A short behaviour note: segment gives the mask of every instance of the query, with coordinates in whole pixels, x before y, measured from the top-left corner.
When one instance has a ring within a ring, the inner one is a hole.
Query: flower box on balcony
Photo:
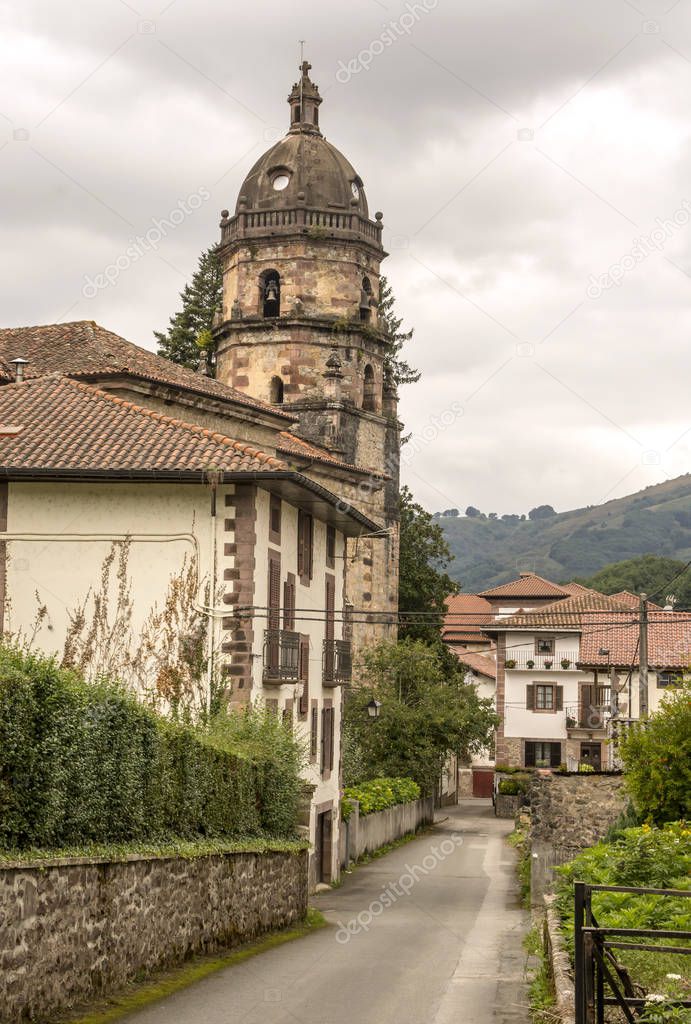
[[[532,659],[530,659],[526,661],[526,667],[529,669],[533,669],[535,666],[535,661]]]
[[[516,660],[514,659],[507,659],[505,662],[505,667],[508,669],[514,669],[516,666]]]
[[[571,661],[567,658],[563,658],[561,661],[561,666],[563,670],[569,669],[571,665]]]
[[[552,660],[546,660],[544,663],[544,668],[547,670],[551,669],[553,664]]]

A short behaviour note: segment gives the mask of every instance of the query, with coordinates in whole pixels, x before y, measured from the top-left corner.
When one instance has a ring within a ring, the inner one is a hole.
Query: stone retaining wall
[[[128,857],[118,861],[79,859],[32,866],[17,865],[0,869],[0,1020],[5,1024],[40,1018],[115,991],[135,976],[179,963],[191,954],[233,946],[303,919],[307,910],[307,850],[296,853],[242,853],[206,856],[192,859]]]
[[[534,907],[542,908],[544,894],[550,890],[554,875],[554,867],[571,859],[581,850],[594,844],[604,837],[626,808],[628,802],[622,775],[594,774],[563,775],[537,773],[532,783],[529,798],[531,809],[531,902]]]
[[[359,804],[355,801],[349,821],[341,830],[341,840],[340,851],[342,867],[347,867],[348,863],[393,841],[415,831],[423,825],[434,823],[434,796],[394,806],[379,812],[360,816],[359,811]]]

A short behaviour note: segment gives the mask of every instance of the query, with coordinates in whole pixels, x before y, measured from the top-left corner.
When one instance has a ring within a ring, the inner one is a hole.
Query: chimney
[[[25,366],[28,365],[28,360],[21,357],[17,357],[9,362],[15,367],[15,382],[20,383],[24,381],[25,377]]]

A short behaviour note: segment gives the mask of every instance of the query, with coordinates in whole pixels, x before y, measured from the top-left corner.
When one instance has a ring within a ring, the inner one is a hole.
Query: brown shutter
[[[335,577],[328,575],[326,576],[325,601],[326,618],[325,627],[325,636],[327,640],[333,641],[335,634]]]
[[[308,636],[302,635],[300,639],[300,678],[303,684],[302,692],[299,703],[299,711],[300,715],[306,716],[309,708],[309,664],[310,642]]]
[[[333,750],[334,728],[334,713],[333,708],[324,708],[322,711],[322,731],[321,754],[321,768],[322,772],[333,769]]]
[[[270,554],[269,559],[268,610],[268,629],[280,629],[280,557],[274,554]]]
[[[534,700],[534,684],[528,684],[526,687],[526,710],[534,710],[535,703]]]
[[[559,685],[556,687],[555,710],[559,711],[563,710],[563,686]]]
[[[305,515],[305,529],[306,533],[305,540],[305,547],[306,563],[305,570],[306,576],[311,580],[313,576],[313,517],[310,515]]]
[[[288,573],[283,590],[283,629],[291,631],[295,630],[295,577],[293,573]]]
[[[550,746],[550,767],[554,768],[558,768],[562,762],[561,759],[561,744],[557,742],[552,742]]]
[[[525,741],[524,763],[526,767],[535,767],[535,743],[532,741]]]
[[[318,707],[316,702],[312,705],[311,714],[310,747],[310,754],[312,759],[315,759],[317,754],[318,738]]]
[[[302,509],[298,509],[297,536],[297,574],[302,577],[305,572],[305,522],[306,516]]]
[[[327,566],[331,568],[335,568],[336,546],[336,528],[332,525],[327,525],[326,540],[326,558]]]

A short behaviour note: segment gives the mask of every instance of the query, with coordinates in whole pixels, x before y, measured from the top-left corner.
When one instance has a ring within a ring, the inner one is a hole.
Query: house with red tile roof
[[[0,625],[5,636],[23,641],[92,677],[104,675],[120,679],[143,699],[162,709],[183,705],[196,715],[222,701],[236,707],[253,701],[274,709],[303,733],[311,754],[305,777],[313,788],[315,808],[339,799],[341,691],[351,675],[351,632],[344,597],[346,543],[380,528],[359,509],[296,466],[287,443],[285,455],[137,403],[80,377],[47,374],[0,386],[0,520],[3,529],[0,568]]]

